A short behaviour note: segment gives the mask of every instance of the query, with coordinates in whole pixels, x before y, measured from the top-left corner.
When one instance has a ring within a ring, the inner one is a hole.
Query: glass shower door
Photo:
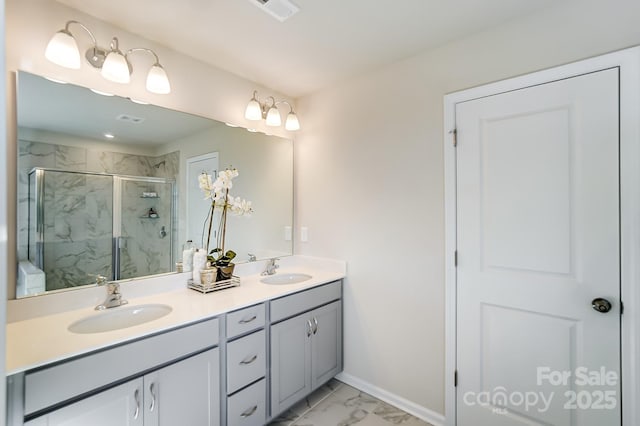
[[[114,239],[116,245],[114,268],[116,272],[116,279],[123,279],[165,273],[173,271],[173,249],[172,244],[174,197],[174,184],[163,179],[143,178],[115,177],[116,198],[119,202],[120,206],[115,206],[119,216],[114,224],[119,233]]]
[[[40,196],[33,197],[35,208],[29,208],[29,214],[36,216],[32,222],[35,238],[31,238],[30,232],[29,256],[46,274],[46,291],[95,283],[97,274],[112,277],[113,193],[113,177],[80,173],[46,170],[39,170],[33,191],[41,189]]]

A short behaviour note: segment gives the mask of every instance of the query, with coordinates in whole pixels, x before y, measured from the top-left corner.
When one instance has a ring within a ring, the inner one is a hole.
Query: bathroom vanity
[[[103,313],[93,313],[91,307],[17,321],[7,325],[9,426],[99,425],[263,425],[342,371],[342,281],[344,270],[297,264],[295,272],[302,271],[312,277],[303,281],[286,284],[265,284],[259,274],[251,273],[241,278],[242,286],[205,295],[184,288],[183,273],[164,278],[166,287],[172,276],[177,282],[171,291],[131,298],[127,307],[171,306],[170,313],[142,324],[107,331],[75,333],[68,330],[71,324]],[[287,276],[285,265],[275,276]],[[127,298],[127,287],[122,292]]]

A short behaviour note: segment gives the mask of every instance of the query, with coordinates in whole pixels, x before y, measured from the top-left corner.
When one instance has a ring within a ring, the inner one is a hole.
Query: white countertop
[[[161,318],[139,325],[106,332],[89,334],[78,334],[68,331],[67,327],[72,323],[87,316],[99,314],[94,310],[97,294],[107,294],[103,288],[87,289],[85,307],[77,308],[82,296],[81,290],[53,295],[49,301],[58,305],[68,303],[73,308],[68,310],[58,306],[62,311],[39,316],[35,313],[26,311],[37,311],[49,296],[40,296],[31,300],[10,301],[12,316],[19,319],[8,323],[6,331],[6,374],[11,375],[62,360],[174,328],[307,289],[346,277],[346,267],[344,262],[297,256],[282,258],[277,273],[305,273],[311,275],[311,279],[297,284],[271,285],[261,283],[259,272],[265,262],[256,262],[244,265],[237,265],[236,272],[241,278],[241,286],[207,294],[188,289],[186,283],[189,273],[173,274],[120,284],[124,298],[128,300],[128,306],[147,304],[165,304],[172,307],[172,312]]]

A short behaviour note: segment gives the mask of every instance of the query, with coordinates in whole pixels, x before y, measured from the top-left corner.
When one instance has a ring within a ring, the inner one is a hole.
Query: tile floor
[[[351,425],[366,426],[389,426],[393,425],[412,426],[432,426],[427,423],[361,391],[336,380],[332,380],[324,386],[320,388],[304,400],[295,405],[272,422],[269,426],[347,426]]]

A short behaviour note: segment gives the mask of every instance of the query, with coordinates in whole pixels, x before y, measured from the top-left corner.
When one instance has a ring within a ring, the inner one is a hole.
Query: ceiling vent
[[[121,121],[127,122],[133,124],[139,124],[146,120],[143,118],[130,115],[126,114],[119,114],[121,115],[116,116],[116,120]]]
[[[288,0],[249,0],[249,1],[274,18],[281,22],[283,22],[290,18],[300,11],[299,7]]]

